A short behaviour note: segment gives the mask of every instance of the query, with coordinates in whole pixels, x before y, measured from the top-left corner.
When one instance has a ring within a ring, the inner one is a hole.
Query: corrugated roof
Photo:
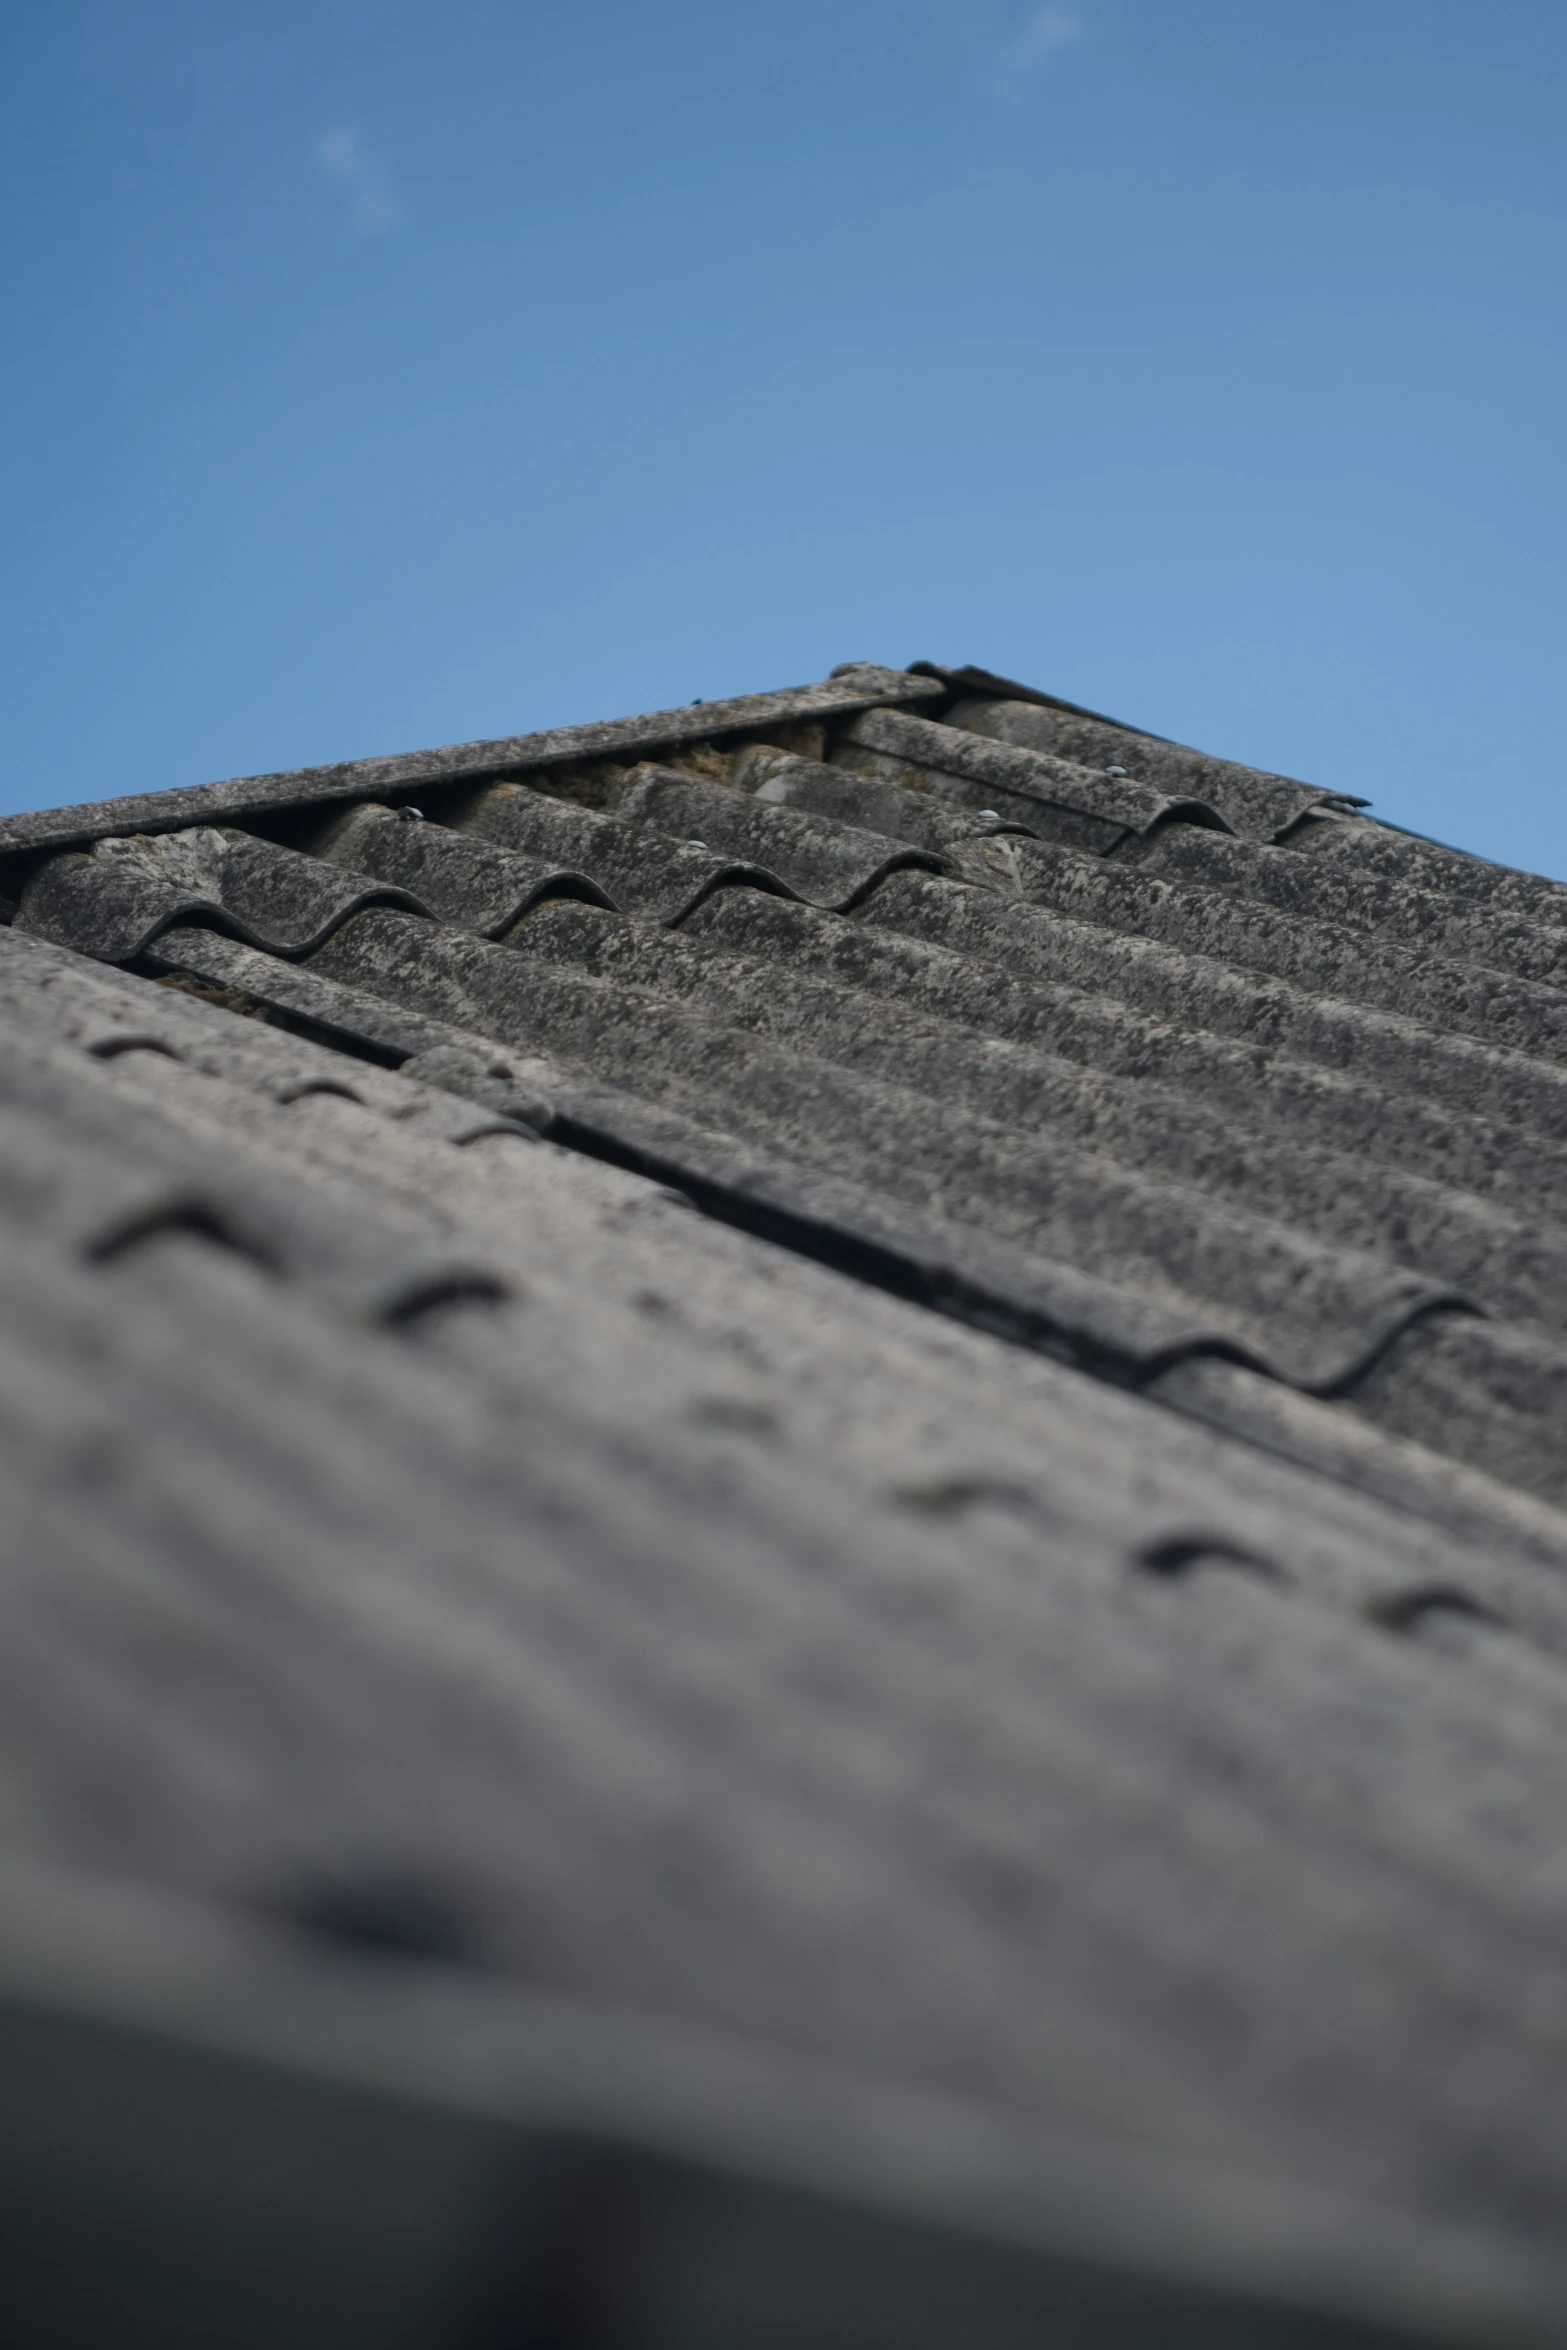
[[[1305,2199],[1325,2190],[1386,2226],[1469,2230],[1527,2269],[1567,2221],[1561,1829],[1567,1730],[1567,991],[1567,890],[1383,828],[1341,796],[1209,758],[974,671],[850,668],[826,685],[597,727],[0,822],[13,925],[0,933],[0,1430],[15,1537],[0,1655],[0,1751],[13,1853],[255,1917],[392,1873],[447,1889],[488,1977],[1054,2132]],[[1462,2339],[1508,2335],[1481,2293]]]

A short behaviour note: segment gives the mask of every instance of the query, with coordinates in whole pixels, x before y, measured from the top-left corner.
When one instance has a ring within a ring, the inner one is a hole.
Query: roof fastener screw
[[[694,849],[701,850],[705,850],[707,845],[702,839],[690,838],[685,844]]]
[[[1124,778],[1128,772],[1122,765],[1111,765],[1105,770],[1109,776],[1117,778]]]
[[[991,809],[986,809],[978,812],[978,821],[994,821],[999,822],[1001,819],[998,811]]]
[[[411,805],[399,806],[398,815],[400,819],[406,821],[424,821],[424,811]]]

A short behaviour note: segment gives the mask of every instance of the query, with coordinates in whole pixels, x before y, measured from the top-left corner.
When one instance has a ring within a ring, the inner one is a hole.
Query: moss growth
[[[271,1007],[240,989],[206,982],[186,973],[175,971],[159,975],[154,983],[186,994],[229,1011],[273,1025],[279,1024]]]

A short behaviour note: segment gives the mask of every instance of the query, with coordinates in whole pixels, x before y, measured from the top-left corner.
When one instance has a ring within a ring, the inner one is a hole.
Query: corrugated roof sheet
[[[389,1870],[450,1888],[489,1976],[1054,2131],[1309,2199],[1325,2188],[1387,2226],[1473,2231],[1527,2268],[1566,2222],[1563,1799],[1567,1747],[1567,990],[1567,889],[1388,831],[1339,796],[1191,752],[977,672],[850,668],[824,686],[597,727],[0,822],[13,925],[0,932],[0,1426],[14,1534],[0,1646],[0,1758],[11,1852],[256,1917]],[[1510,2339],[1505,2311],[1480,2294],[1462,2339]]]

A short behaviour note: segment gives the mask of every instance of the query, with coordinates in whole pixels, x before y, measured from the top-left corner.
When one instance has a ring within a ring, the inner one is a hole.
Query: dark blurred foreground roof
[[[7,1527],[0,1689],[0,2329],[9,2343],[588,2350],[1023,2350],[1024,2344],[1521,2344],[1567,2339],[1567,890],[1382,827],[1342,797],[1197,754],[980,672],[850,666],[823,685],[635,720],[0,821],[0,1431]]]

